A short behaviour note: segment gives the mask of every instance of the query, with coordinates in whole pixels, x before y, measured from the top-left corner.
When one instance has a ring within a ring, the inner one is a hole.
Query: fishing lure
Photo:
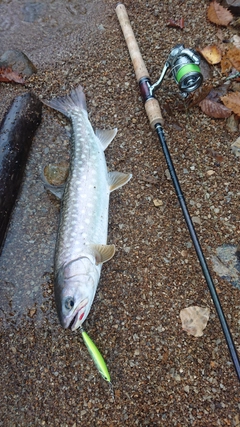
[[[83,328],[80,328],[80,332],[82,333],[82,337],[84,342],[93,361],[97,369],[105,381],[106,381],[112,386],[110,375],[107,366],[103,357],[98,349],[94,343],[88,335],[84,330]]]

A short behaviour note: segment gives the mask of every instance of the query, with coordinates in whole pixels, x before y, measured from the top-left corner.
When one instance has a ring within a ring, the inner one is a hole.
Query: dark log
[[[13,101],[9,109],[5,115],[0,125],[0,254],[2,249],[6,235],[11,215],[20,187],[32,141],[36,130],[41,120],[42,103],[33,93],[27,93],[17,97]]]

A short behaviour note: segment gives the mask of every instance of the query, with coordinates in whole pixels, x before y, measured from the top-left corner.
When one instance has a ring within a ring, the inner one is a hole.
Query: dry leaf
[[[207,14],[208,19],[213,23],[217,24],[218,25],[227,26],[233,19],[233,15],[226,9],[214,0],[209,6]]]
[[[232,92],[220,98],[226,107],[230,109],[236,114],[239,116],[240,116],[240,92]]]
[[[224,74],[229,73],[232,68],[232,64],[229,58],[228,57],[228,53],[225,53],[222,58],[221,61],[221,72]]]
[[[228,88],[229,84],[228,82],[226,85],[226,83],[222,85],[212,89],[208,95],[207,98],[211,100],[216,102],[220,102],[220,97],[226,95],[228,91],[229,87]]]
[[[187,102],[188,102],[188,108],[192,108],[193,106],[197,105],[204,99],[205,99],[210,92],[213,88],[214,87],[210,84],[205,84],[199,87],[189,98]]]
[[[10,68],[0,68],[0,82],[13,82],[23,84],[25,83],[25,80],[16,72],[15,72]]]
[[[230,61],[234,67],[237,71],[240,71],[240,49],[234,46],[230,49],[229,49],[226,55],[227,57]]]
[[[231,145],[231,149],[233,153],[236,157],[240,157],[240,137],[238,137],[236,141]]]
[[[187,335],[192,335],[196,337],[199,337],[203,335],[203,331],[206,327],[209,319],[210,313],[210,309],[206,307],[191,306],[180,311],[180,316],[182,323],[182,328],[189,334]]]
[[[184,27],[184,18],[182,17],[177,21],[175,21],[171,19],[168,21],[167,26],[175,28],[178,28],[183,29]]]
[[[203,112],[210,117],[215,118],[226,118],[230,116],[231,114],[231,109],[228,108],[222,104],[218,102],[216,102],[206,98],[198,104]]]
[[[202,55],[206,60],[206,61],[212,65],[217,64],[221,62],[221,56],[222,56],[220,48],[216,45],[212,45],[206,47],[201,50],[200,51]]]

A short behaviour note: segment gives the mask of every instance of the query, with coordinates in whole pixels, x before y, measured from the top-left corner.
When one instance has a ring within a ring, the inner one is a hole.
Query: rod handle
[[[116,8],[116,12],[129,52],[133,65],[136,76],[138,83],[143,78],[149,78],[149,74],[145,65],[135,37],[131,26],[127,12],[125,7],[122,3],[118,3]],[[151,127],[154,128],[155,124],[159,123],[163,124],[163,119],[160,108],[159,104],[156,98],[152,97],[145,102],[145,107],[146,113],[150,122]]]

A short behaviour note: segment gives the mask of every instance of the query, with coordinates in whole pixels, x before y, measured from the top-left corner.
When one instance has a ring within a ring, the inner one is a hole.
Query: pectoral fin
[[[115,172],[109,172],[108,175],[108,180],[109,188],[111,192],[119,188],[124,185],[131,179],[132,175],[133,174],[127,174],[114,171]]]
[[[113,128],[115,129],[106,130],[102,130],[96,129],[96,135],[100,141],[102,145],[103,150],[105,150],[114,138],[116,136],[117,132],[117,128]]]
[[[115,252],[115,246],[113,245],[100,245],[94,244],[90,246],[93,251],[96,261],[97,264],[103,263],[109,260],[114,256]]]

